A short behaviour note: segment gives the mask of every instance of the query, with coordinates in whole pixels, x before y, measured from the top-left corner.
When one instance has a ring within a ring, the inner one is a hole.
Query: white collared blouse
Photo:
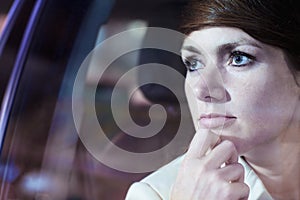
[[[174,184],[177,174],[178,169],[182,160],[184,156],[181,156],[151,174],[139,182],[132,184],[128,191],[127,195],[125,200],[170,200],[170,194],[173,183]],[[249,165],[241,158],[239,158],[239,163],[242,164],[245,170],[245,182],[250,188],[250,192],[248,200],[273,200],[273,199],[266,189],[262,182]]]

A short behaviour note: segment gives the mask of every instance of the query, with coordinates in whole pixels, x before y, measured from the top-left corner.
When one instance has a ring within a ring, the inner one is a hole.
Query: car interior
[[[104,151],[100,153],[105,161],[112,159],[108,153],[114,145],[126,152],[142,155],[157,151],[172,142],[179,131],[187,137],[176,144],[178,148],[172,152],[162,150],[157,159],[161,166],[185,152],[194,130],[184,94],[184,81],[174,80],[154,67],[159,64],[167,66],[175,70],[184,77],[186,70],[179,55],[161,49],[143,48],[146,41],[154,39],[147,33],[148,27],[157,27],[180,32],[181,14],[188,0],[100,0],[72,0],[0,0],[0,100],[1,104],[0,117],[0,176],[1,182],[0,199],[49,199],[64,200],[106,199],[113,200],[124,199],[130,185],[148,175],[154,170],[122,170],[114,168],[111,164],[103,162],[88,146],[83,139],[88,133],[97,132],[100,126],[110,144],[92,141]],[[107,41],[111,41],[102,51],[108,55],[113,55],[127,43],[139,46],[136,50],[127,52],[116,57],[108,66],[104,66],[104,60],[98,59],[95,52]],[[147,126],[152,120],[165,121],[163,127],[154,135],[147,137],[140,127]],[[112,108],[112,98],[115,98],[118,119],[126,122],[129,117],[135,125],[126,127],[129,132],[139,133],[142,137],[135,137],[124,131],[118,122]],[[119,81],[129,72],[135,68],[145,64],[151,64],[144,70],[137,71],[126,81]],[[83,78],[78,87],[73,86],[83,65],[87,65]],[[177,96],[169,89],[159,84],[163,80],[179,89]],[[160,113],[149,114],[153,105],[160,105],[164,112]],[[128,33],[124,43],[113,39],[123,33]],[[143,163],[133,162],[129,164],[137,167]],[[120,156],[120,163],[128,158]],[[103,73],[100,77],[98,72],[102,67]],[[140,84],[146,79],[150,84]],[[180,47],[182,41],[174,41]],[[184,128],[179,129],[184,120]],[[74,120],[74,109],[77,114]],[[89,96],[93,97],[90,104]]]

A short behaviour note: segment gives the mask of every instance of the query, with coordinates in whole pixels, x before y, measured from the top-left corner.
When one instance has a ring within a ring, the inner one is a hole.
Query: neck
[[[253,169],[262,181],[270,194],[276,199],[300,199],[300,172],[299,168],[300,162],[300,140],[290,140],[291,138],[287,139],[286,135],[284,139],[279,139],[272,141],[268,144],[265,144],[245,154],[245,158],[248,163]]]

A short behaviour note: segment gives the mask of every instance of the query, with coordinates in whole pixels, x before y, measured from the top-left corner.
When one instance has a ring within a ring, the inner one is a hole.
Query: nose
[[[222,76],[222,75],[218,68],[215,67],[211,69],[206,68],[199,71],[197,75],[192,78],[191,85],[194,95],[200,100],[204,102],[217,103],[222,103],[226,102],[230,98],[225,86]]]

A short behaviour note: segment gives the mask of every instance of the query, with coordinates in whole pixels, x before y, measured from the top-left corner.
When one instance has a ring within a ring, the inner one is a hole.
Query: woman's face
[[[292,128],[292,126],[299,127],[299,117],[299,102],[300,90],[293,76],[288,67],[283,53],[280,49],[267,45],[256,40],[240,29],[225,27],[209,27],[191,33],[184,43],[182,49],[182,58],[188,69],[185,87],[186,93],[194,124],[197,130],[198,128],[210,129],[214,132],[221,134],[221,139],[228,139],[234,142],[239,153],[242,154],[260,145],[268,144],[273,141],[282,137],[289,132],[299,131]]]

